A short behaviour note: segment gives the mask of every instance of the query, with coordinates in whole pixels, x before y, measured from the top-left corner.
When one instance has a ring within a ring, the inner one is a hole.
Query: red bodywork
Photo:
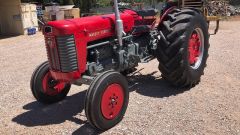
[[[56,46],[56,37],[61,36],[70,35],[74,35],[75,42],[76,46],[77,54],[78,70],[71,72],[63,73],[65,72],[50,70],[52,77],[57,80],[61,80],[71,82],[80,78],[82,73],[84,73],[86,69],[87,55],[87,46],[89,42],[95,41],[97,40],[115,36],[115,15],[113,14],[107,14],[109,15],[96,16],[86,17],[82,18],[48,22],[47,25],[52,27],[52,32],[43,32],[45,39],[50,37],[53,41],[55,48]],[[138,22],[144,22],[144,21],[136,12],[129,10],[125,10],[121,15],[121,19],[123,20],[124,30],[127,33],[131,32],[134,26],[137,25],[143,25]]]

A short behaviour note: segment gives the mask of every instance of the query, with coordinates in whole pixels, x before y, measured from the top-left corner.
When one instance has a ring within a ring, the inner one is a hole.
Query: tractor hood
[[[47,23],[47,26],[51,26],[52,28],[52,33],[55,35],[67,35],[79,33],[83,32],[87,34],[90,34],[99,31],[107,30],[107,31],[112,33],[113,35],[115,31],[115,15],[113,14],[107,14],[109,15],[96,16],[86,17],[74,19],[70,19],[57,21],[51,21]],[[131,31],[133,26],[134,26],[134,19],[132,15],[123,13],[121,14],[121,18],[123,21],[124,26],[124,30],[125,32],[129,32]]]

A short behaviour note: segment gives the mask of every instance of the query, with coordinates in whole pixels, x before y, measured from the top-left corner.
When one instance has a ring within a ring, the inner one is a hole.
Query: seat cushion
[[[150,16],[155,16],[157,13],[158,12],[154,9],[146,9],[148,10],[143,10],[137,11],[138,15],[143,16],[141,17]]]

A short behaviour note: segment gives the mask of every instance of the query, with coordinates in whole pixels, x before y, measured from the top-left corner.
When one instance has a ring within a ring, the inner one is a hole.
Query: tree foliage
[[[112,0],[22,0],[22,2],[36,2],[45,4],[51,2],[56,2],[60,4],[61,5],[74,5],[82,10],[81,11],[81,12],[85,12],[85,13],[90,11],[91,8],[96,7],[100,7],[111,6],[111,4]],[[128,3],[141,2],[151,4],[153,4],[157,2],[164,1],[162,0],[119,0],[119,1]]]

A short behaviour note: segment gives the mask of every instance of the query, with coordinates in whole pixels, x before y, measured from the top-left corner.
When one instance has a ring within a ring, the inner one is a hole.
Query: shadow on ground
[[[37,102],[36,101],[28,104],[23,107],[26,110],[30,110],[14,118],[13,121],[25,126],[30,127],[45,125],[55,124],[59,124],[62,123],[67,120],[72,121],[78,124],[83,124],[84,122],[83,120],[77,119],[73,117],[79,113],[83,110],[85,94],[86,92],[84,91],[69,97],[68,97],[63,101],[56,104],[46,106]]]
[[[146,96],[160,98],[162,98],[177,95],[186,91],[190,89],[188,88],[178,88],[173,86],[166,81],[160,76],[156,76],[157,71],[155,71],[149,74],[143,75],[139,73],[138,75],[130,76],[128,78],[129,85],[130,89],[130,91],[135,91],[140,94]]]
[[[19,115],[12,119],[12,121],[25,126],[30,127],[48,125],[55,124],[59,124],[65,122],[66,120],[74,122],[82,126],[72,133],[76,135],[83,134],[99,134],[100,132],[93,128],[85,121],[75,117],[79,113],[83,111],[84,107],[84,102],[86,91],[84,91],[68,97],[63,101],[56,104],[50,105],[49,106],[43,105],[37,102],[33,102],[26,105],[22,108],[29,111]],[[145,75],[140,74],[128,77],[129,85],[130,92],[135,91],[140,94],[147,96],[160,98],[167,97],[181,93],[182,93],[188,89],[174,88],[160,77],[153,76],[156,72],[152,72],[151,74]]]
[[[83,126],[75,132],[73,134],[79,135],[80,134],[98,134],[99,132],[93,128],[85,121],[75,117],[75,116],[80,115],[79,113],[83,111],[84,107],[84,102],[86,91],[82,91],[82,92],[69,96],[64,100],[58,103],[50,105],[44,105],[36,101],[23,106],[23,109],[28,110],[28,111],[13,118],[12,121],[24,126],[28,127],[43,126],[55,124],[60,124],[66,121],[67,120]]]

